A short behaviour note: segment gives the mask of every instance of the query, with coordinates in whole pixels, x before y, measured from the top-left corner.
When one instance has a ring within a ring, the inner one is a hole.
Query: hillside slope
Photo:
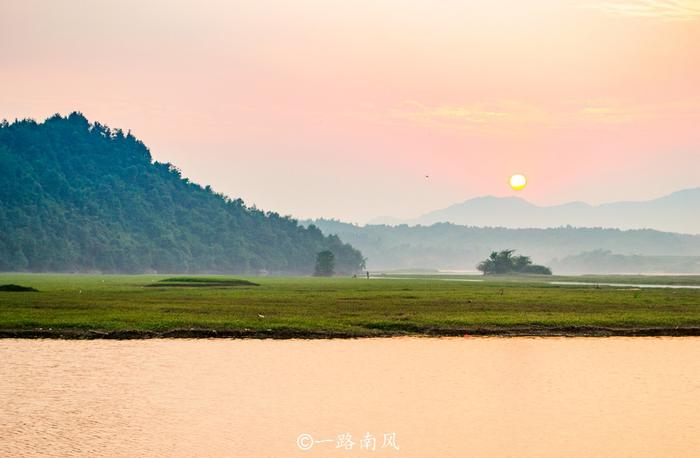
[[[263,270],[275,273],[312,273],[317,251],[329,249],[336,254],[336,271],[353,272],[363,268],[362,254],[335,236],[326,237],[315,227],[300,227],[294,219],[248,207],[239,199],[233,200],[184,179],[172,164],[153,162],[149,150],[133,136],[97,123],[91,124],[78,112],[65,117],[55,116],[40,124],[29,119],[0,125],[0,271],[155,272],[203,272],[256,273]]]

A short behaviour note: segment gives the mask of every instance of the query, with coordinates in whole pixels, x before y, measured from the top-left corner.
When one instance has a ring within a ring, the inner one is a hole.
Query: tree
[[[323,250],[325,251],[318,252],[316,258],[316,262],[314,274],[316,276],[331,276],[334,274],[335,262],[335,255],[329,250]]]
[[[513,260],[512,255],[515,250],[504,250],[499,252],[493,251],[488,258],[480,263],[476,268],[486,274],[500,274],[507,273],[513,270]]]
[[[514,250],[503,250],[498,252],[492,252],[488,258],[477,265],[477,269],[485,275],[492,274],[523,273],[551,275],[551,270],[547,267],[539,265],[533,265],[529,256],[513,256]]]

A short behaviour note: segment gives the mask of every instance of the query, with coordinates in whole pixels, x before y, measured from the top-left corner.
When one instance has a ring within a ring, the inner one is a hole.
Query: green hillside
[[[326,237],[316,227],[303,228],[290,218],[248,207],[239,199],[231,199],[183,178],[173,164],[154,162],[147,147],[131,134],[96,123],[92,124],[78,112],[65,117],[56,115],[42,123],[26,120],[0,123],[0,271],[115,272],[192,272],[251,273],[261,272],[309,274],[313,272],[316,253],[327,248],[336,255],[336,271],[348,273],[362,269],[364,262],[361,253],[335,236]]]

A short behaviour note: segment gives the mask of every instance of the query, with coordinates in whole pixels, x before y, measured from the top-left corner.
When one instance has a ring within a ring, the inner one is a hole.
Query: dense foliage
[[[273,273],[313,273],[317,252],[329,249],[335,256],[335,267],[339,272],[348,273],[363,269],[364,262],[361,253],[335,236],[325,237],[316,226],[303,227],[290,218],[248,207],[239,199],[233,200],[183,178],[179,170],[169,163],[153,162],[149,150],[131,134],[96,123],[91,124],[78,112],[65,117],[55,115],[42,123],[26,120],[0,123],[0,271],[188,272]]]
[[[477,265],[477,269],[485,274],[533,274],[552,275],[550,268],[540,265],[534,265],[528,256],[517,255],[513,256],[514,250],[493,251],[489,257]]]

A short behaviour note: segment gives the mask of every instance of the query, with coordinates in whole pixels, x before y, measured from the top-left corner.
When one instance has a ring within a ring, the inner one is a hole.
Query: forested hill
[[[189,181],[172,164],[153,162],[149,150],[131,134],[96,123],[92,124],[78,112],[65,117],[55,115],[42,123],[26,120],[0,123],[0,271],[153,272],[199,272],[256,273],[264,269],[272,273],[313,273],[316,253],[327,248],[336,255],[336,272],[353,272],[363,268],[362,254],[335,236],[326,237],[315,227],[302,227],[293,219],[247,207],[241,199],[232,200]]]

